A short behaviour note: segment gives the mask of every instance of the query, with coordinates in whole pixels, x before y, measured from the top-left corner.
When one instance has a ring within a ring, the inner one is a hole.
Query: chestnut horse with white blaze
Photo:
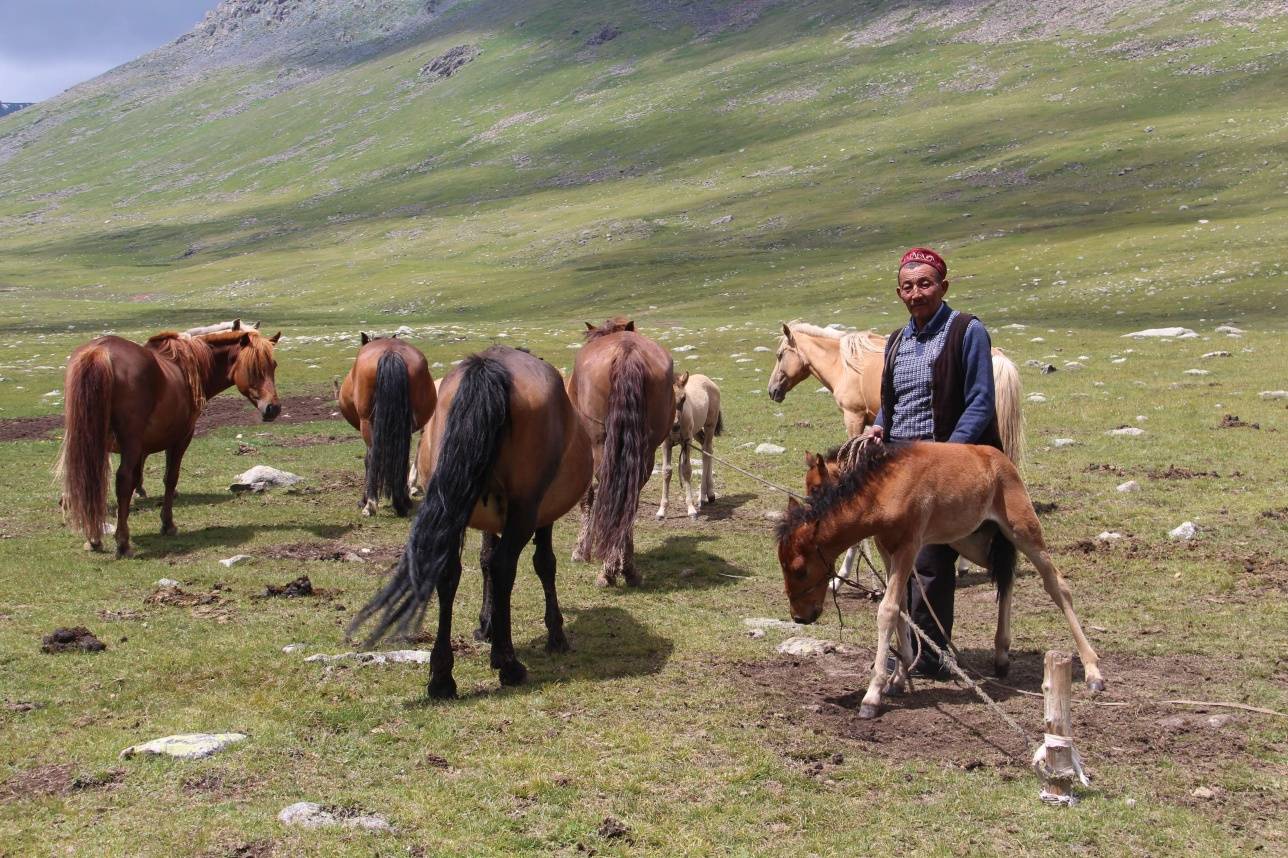
[[[353,364],[337,391],[338,408],[347,421],[362,434],[367,450],[364,460],[365,476],[361,511],[364,516],[374,515],[380,497],[389,498],[396,514],[405,517],[412,506],[408,492],[409,458],[412,435],[423,428],[432,416],[437,400],[436,388],[424,354],[414,346],[395,337],[372,337],[364,332],[361,336],[361,346]]]
[[[142,481],[143,464],[148,454],[166,452],[165,491],[161,514],[162,535],[176,534],[172,508],[181,462],[193,436],[197,419],[207,400],[233,385],[256,407],[264,421],[274,420],[280,412],[274,377],[277,364],[272,354],[281,332],[267,338],[235,321],[226,330],[194,336],[167,332],[155,335],[143,346],[115,336],[100,337],[74,350],[68,363],[65,380],[65,429],[57,468],[62,484],[62,508],[71,525],[85,534],[87,548],[100,551],[106,518],[110,451],[121,454],[115,478],[117,517],[115,536],[117,557],[130,556],[128,520],[130,500]]]
[[[917,442],[906,444],[870,444],[861,452],[853,468],[841,473],[834,483],[827,484],[804,506],[790,499],[787,513],[778,528],[778,552],[793,620],[805,624],[814,622],[822,612],[835,561],[849,546],[873,536],[889,573],[888,586],[878,609],[878,641],[873,675],[859,711],[860,718],[876,717],[888,679],[886,664],[891,637],[897,633],[901,661],[893,680],[907,687],[907,669],[915,659],[909,629],[901,619],[917,554],[925,544],[950,544],[992,571],[999,590],[1000,604],[994,659],[996,673],[1004,676],[1009,666],[1010,628],[1010,597],[1016,547],[1036,566],[1046,591],[1068,621],[1092,692],[1105,688],[1097,657],[1073,610],[1071,591],[1051,560],[1030,497],[1013,463],[999,451],[987,446]],[[978,533],[988,522],[997,526],[998,534]]]
[[[586,343],[580,348],[566,387],[594,449],[594,482],[582,500],[580,532],[573,560],[602,559],[603,565],[595,583],[600,586],[612,586],[619,574],[632,586],[643,581],[634,566],[633,525],[642,489],[650,476],[657,449],[671,431],[674,413],[672,357],[668,351],[654,341],[636,332],[634,322],[618,317],[598,327],[587,322]]]
[[[684,489],[688,516],[695,519],[703,504],[710,504],[716,500],[712,470],[714,437],[723,433],[723,421],[719,387],[706,375],[684,372],[674,380],[673,391],[675,415],[672,427],[663,445],[663,487],[662,498],[656,516],[659,520],[666,517],[669,500],[669,490],[672,473],[672,447],[678,444],[680,448],[679,460],[681,481]],[[702,474],[696,507],[692,499],[691,448],[695,439],[702,447]]]
[[[528,671],[515,655],[511,629],[511,596],[520,554],[529,541],[535,541],[533,564],[544,590],[548,651],[559,652],[569,650],[555,588],[556,561],[552,543],[552,524],[575,506],[589,485],[592,467],[590,444],[556,369],[524,351],[498,346],[467,358],[443,378],[434,414],[422,435],[418,456],[427,485],[402,557],[382,590],[360,611],[349,627],[350,634],[372,617],[376,621],[368,645],[392,633],[406,635],[418,632],[427,606],[436,589],[439,597],[439,620],[431,658],[430,697],[447,698],[456,696],[451,639],[453,602],[461,574],[461,553],[466,527],[484,531],[480,563],[484,580],[484,599],[477,638],[492,640],[491,662],[504,686],[523,683]]]

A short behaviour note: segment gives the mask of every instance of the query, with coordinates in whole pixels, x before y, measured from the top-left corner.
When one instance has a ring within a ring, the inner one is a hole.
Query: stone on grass
[[[430,664],[431,652],[427,650],[397,650],[395,651],[365,652],[347,652],[336,654],[319,653],[305,658],[304,662],[334,663],[344,661],[354,661],[361,665],[377,665],[390,663],[397,664],[407,663],[416,664]]]
[[[1116,490],[1121,493],[1135,492],[1140,490],[1140,486],[1138,482],[1134,480],[1130,480],[1117,486]]]
[[[282,653],[289,654],[300,651],[306,648],[306,645],[301,643],[294,643],[286,645],[282,649]]]
[[[748,636],[753,639],[763,639],[766,635],[765,630],[760,628],[754,628],[747,631]]]
[[[1210,371],[1202,369],[1192,368],[1184,371],[1183,374],[1194,376],[1202,376],[1209,375]]]
[[[277,819],[285,825],[311,829],[331,827],[340,827],[365,830],[372,832],[384,832],[391,831],[392,827],[385,818],[377,814],[353,813],[325,807],[315,802],[301,801],[288,806],[279,812]]]
[[[693,345],[683,345],[671,349],[672,352],[683,353],[693,351],[696,347]]]
[[[1044,403],[1048,401],[1047,397],[1041,393],[1034,392],[1029,394],[1026,398],[1027,402],[1038,403]]]
[[[1222,325],[1215,328],[1215,332],[1218,333],[1233,334],[1238,335],[1246,333],[1243,329],[1230,325]]]
[[[1193,797],[1204,800],[1210,800],[1216,797],[1215,791],[1208,787],[1204,786],[1201,786],[1194,789],[1191,794]]]
[[[832,641],[821,640],[805,636],[794,636],[785,640],[777,646],[777,651],[782,654],[803,657],[813,657],[836,651],[836,646]]]
[[[755,449],[756,454],[774,455],[778,455],[786,452],[786,448],[779,445],[766,442],[758,445]]]
[[[1267,390],[1259,393],[1260,398],[1265,399],[1288,399],[1288,390]]]
[[[157,579],[154,586],[158,588],[177,588],[181,586],[180,582],[167,578]]]
[[[219,560],[220,565],[229,568],[244,563],[252,559],[252,555],[242,554],[238,554],[231,557]],[[165,585],[161,585],[159,581],[157,586],[178,586],[177,584]]]
[[[1066,438],[1057,438],[1052,440],[1051,445],[1054,448],[1060,448],[1072,446],[1077,444],[1076,439]]]
[[[1129,426],[1125,426],[1108,431],[1106,434],[1113,436],[1138,437],[1146,434],[1144,429],[1137,427]]]
[[[1199,336],[1192,330],[1180,326],[1149,329],[1133,332],[1123,335],[1125,337],[1140,339],[1147,338],[1159,338],[1186,339]]]
[[[139,755],[148,755],[169,756],[177,759],[190,760],[207,757],[230,745],[248,738],[244,733],[195,733],[193,734],[180,734],[159,738],[142,744],[129,747],[120,752],[120,757],[124,759]]]
[[[764,630],[769,629],[789,631],[795,631],[805,628],[801,625],[793,622],[775,618],[759,617],[752,617],[743,619],[744,625],[752,629],[759,629]]]
[[[1197,534],[1197,529],[1193,522],[1186,521],[1169,532],[1169,537],[1176,540],[1187,541],[1193,539]]]
[[[757,346],[752,350],[755,352],[766,353],[772,351],[771,349],[765,346]]]
[[[1223,350],[1219,350],[1206,353],[1201,356],[1203,358],[1231,357],[1231,352]]]
[[[288,488],[301,482],[302,478],[297,475],[268,466],[257,465],[238,476],[230,486],[230,490],[236,493],[251,492],[261,492],[271,488]]]
[[[1124,538],[1124,535],[1118,532],[1112,531],[1104,531],[1096,536],[1096,541],[1101,542],[1111,542],[1120,540]]]

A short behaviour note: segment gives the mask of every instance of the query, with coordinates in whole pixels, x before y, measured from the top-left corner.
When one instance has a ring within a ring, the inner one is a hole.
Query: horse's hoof
[[[455,699],[457,696],[457,686],[451,675],[443,678],[434,678],[430,681],[427,691],[429,697],[433,699]]]
[[[994,675],[1000,679],[1004,679],[1008,676],[1010,664],[1009,660],[1004,662],[995,662],[994,667]]]
[[[94,552],[101,552],[104,550],[101,542],[94,542],[86,541],[83,545],[83,550]]]
[[[571,651],[571,647],[564,633],[561,631],[556,635],[554,632],[549,635],[545,648],[548,653],[566,653]]]
[[[704,500],[704,504],[710,505],[714,503],[717,499],[716,495],[712,494]]]
[[[363,505],[361,509],[361,515],[365,517],[370,517],[373,515],[373,511],[368,505]]]
[[[499,671],[499,675],[500,683],[504,686],[515,686],[523,684],[527,679],[528,673],[524,665],[517,661],[514,661],[501,667]]]
[[[688,518],[692,521],[696,521],[698,517],[698,510],[693,510],[688,513]]]
[[[659,521],[664,520],[666,516],[665,512],[660,510],[655,514],[655,518]]]
[[[877,718],[879,714],[879,706],[865,703],[861,705],[858,714],[858,718],[862,720],[871,720]]]
[[[581,548],[575,548],[571,555],[571,562],[585,562],[586,560],[585,555]]]
[[[631,573],[624,573],[624,579],[627,586],[632,587],[638,587],[642,585],[643,581],[642,575],[633,572]]]
[[[599,588],[609,588],[613,586],[613,580],[604,574],[601,573],[595,580],[595,586]]]
[[[478,642],[488,642],[491,640],[490,631],[480,627],[475,629],[473,633],[474,640]]]
[[[163,526],[161,530],[161,535],[166,536],[176,536],[178,532],[177,527],[173,524],[167,526]]]
[[[134,551],[128,544],[123,546],[118,546],[116,552],[116,559],[128,559],[134,557]]]
[[[1105,681],[1101,678],[1089,678],[1087,681],[1087,685],[1092,694],[1099,694],[1105,690]]]

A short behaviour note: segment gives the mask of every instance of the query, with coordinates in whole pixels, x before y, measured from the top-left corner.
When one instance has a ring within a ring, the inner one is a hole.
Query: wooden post
[[[1071,654],[1049,650],[1045,655],[1043,688],[1044,704],[1044,729],[1046,734],[1072,739],[1071,697],[1072,677],[1072,659]],[[1073,783],[1075,776],[1072,741],[1064,743],[1045,743],[1045,765],[1039,769],[1043,782],[1042,799],[1050,803],[1073,804]]]

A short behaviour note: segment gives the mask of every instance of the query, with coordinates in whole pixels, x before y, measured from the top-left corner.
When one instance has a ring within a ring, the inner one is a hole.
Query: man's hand
[[[864,436],[872,443],[879,444],[883,443],[884,437],[884,429],[879,425],[874,424],[865,429]]]

